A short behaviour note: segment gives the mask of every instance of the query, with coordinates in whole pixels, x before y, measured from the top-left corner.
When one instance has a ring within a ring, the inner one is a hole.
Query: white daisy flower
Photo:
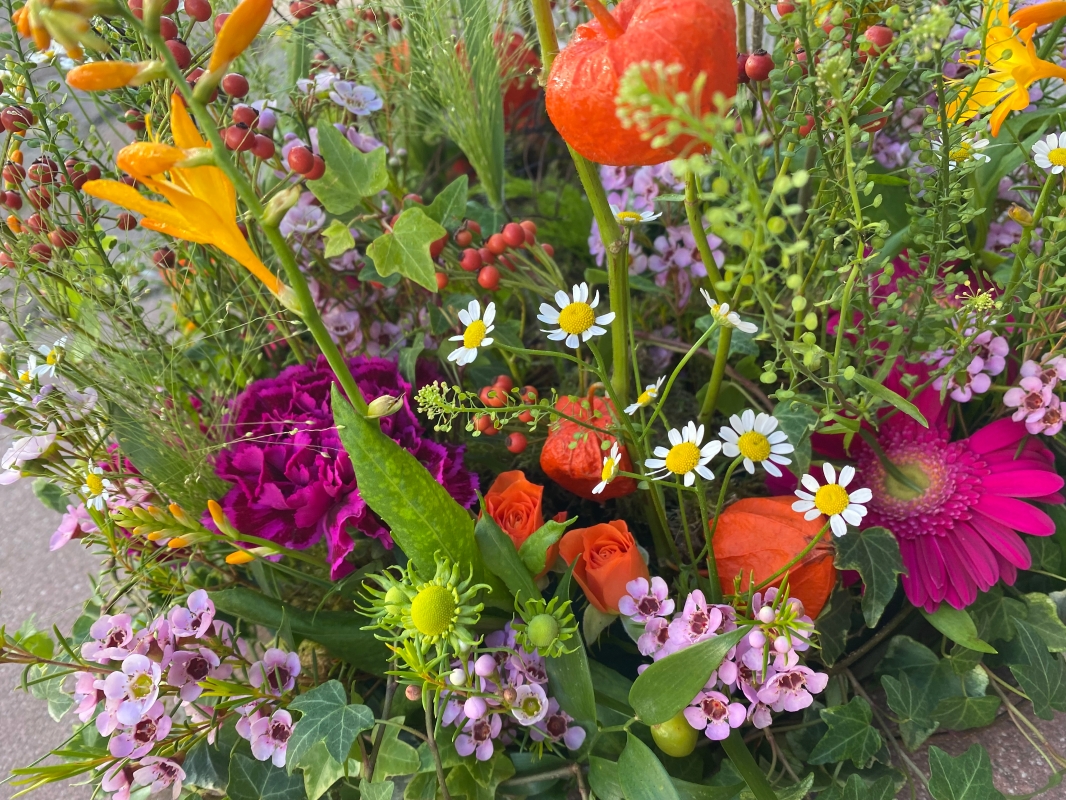
[[[991,157],[982,152],[990,143],[989,139],[985,138],[978,139],[976,134],[969,133],[963,135],[958,145],[949,152],[949,170],[953,170],[958,165],[970,160],[982,162],[989,162]],[[940,152],[943,145],[941,139],[934,139],[931,145],[933,152]]]
[[[863,505],[872,499],[872,491],[867,488],[860,488],[849,494],[845,487],[851,482],[856,472],[850,465],[841,468],[838,481],[835,468],[827,462],[822,466],[826,483],[822,486],[812,474],[805,474],[800,481],[808,491],[796,490],[795,495],[801,499],[793,503],[792,508],[795,512],[803,513],[806,520],[813,520],[822,515],[828,516],[833,534],[838,537],[847,534],[847,525],[858,526],[868,510]]]
[[[461,366],[471,363],[477,358],[479,347],[487,347],[493,343],[493,339],[487,335],[494,329],[493,323],[495,314],[495,302],[489,302],[482,319],[478,300],[471,300],[467,308],[460,310],[458,316],[460,321],[465,327],[464,333],[449,339],[463,343],[448,355],[448,361],[454,361]]]
[[[1066,167],[1066,133],[1051,133],[1043,139],[1037,141],[1032,147],[1035,163],[1041,168],[1047,170],[1052,174],[1061,174]]]
[[[601,326],[611,323],[615,317],[614,311],[596,317],[595,309],[599,301],[598,290],[589,303],[589,288],[586,282],[573,286],[572,298],[562,291],[558,291],[554,297],[559,310],[546,303],[541,304],[538,320],[546,324],[559,326],[557,330],[543,330],[550,340],[557,341],[565,340],[566,346],[573,349],[594,336],[606,334],[606,329]]]
[[[601,475],[601,482],[596,485],[592,490],[592,494],[599,494],[603,492],[606,487],[616,476],[618,472],[621,456],[618,442],[616,440],[612,445],[611,449],[608,455],[604,457]]]
[[[51,379],[55,377],[56,367],[60,357],[61,351],[65,346],[66,337],[62,337],[49,348],[42,345],[37,352],[45,359],[39,365],[35,356],[29,356],[27,370],[31,378],[44,379]]]
[[[760,463],[767,473],[775,477],[781,477],[782,473],[777,465],[788,465],[792,460],[785,455],[794,451],[794,446],[788,442],[788,436],[782,431],[777,431],[778,419],[765,413],[756,414],[750,409],[746,409],[741,416],[733,415],[729,418],[731,427],[722,427],[719,435],[724,442],[723,453],[726,457],[733,458],[743,455],[743,464],[748,473],[754,474],[756,463]]]
[[[647,385],[643,393],[640,395],[635,403],[631,404],[624,409],[625,414],[632,415],[641,408],[651,405],[657,398],[658,392],[662,385],[665,377],[659,377],[655,383]]]
[[[610,204],[610,208],[616,219],[621,225],[633,225],[650,222],[661,217],[661,213],[653,213],[649,211],[639,211],[621,210],[613,204]]]
[[[731,311],[728,303],[720,304],[713,300],[705,288],[701,288],[701,292],[705,299],[712,315],[717,323],[722,327],[731,327],[746,333],[753,334],[757,332],[758,328],[755,324],[742,321],[736,312]]]
[[[667,433],[671,448],[659,446],[654,449],[654,458],[645,459],[645,467],[659,474],[651,473],[652,478],[662,479],[670,475],[683,476],[684,486],[693,486],[697,474],[707,480],[713,480],[714,474],[705,465],[720,452],[722,445],[718,440],[713,440],[700,447],[706,429],[704,425],[697,426],[691,420],[682,430],[672,429]]]
[[[50,63],[54,63],[64,71],[68,71],[76,66],[77,62],[70,58],[65,47],[56,41],[52,41],[49,47],[44,50],[34,51],[28,58],[37,65],[41,65]]]
[[[114,484],[108,479],[102,477],[104,471],[99,467],[94,465],[88,468],[82,490],[88,497],[85,502],[87,507],[100,511],[104,510],[115,488]]]

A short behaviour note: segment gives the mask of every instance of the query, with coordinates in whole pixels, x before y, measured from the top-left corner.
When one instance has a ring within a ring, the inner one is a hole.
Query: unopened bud
[[[513,687],[507,686],[502,693],[502,700],[509,705],[514,704],[517,700],[517,691]]]
[[[465,685],[466,681],[466,672],[461,668],[452,669],[448,679],[451,684],[457,687]]]
[[[366,416],[369,419],[373,419],[387,417],[396,413],[402,409],[404,404],[404,398],[401,396],[382,395],[369,403]]]
[[[422,695],[421,687],[414,685],[408,685],[405,689],[405,695],[408,700],[412,702],[416,702],[420,700]]]
[[[1012,205],[1008,211],[1008,216],[1015,222],[1024,227],[1031,227],[1033,224],[1033,217],[1030,212],[1018,205]]]
[[[297,204],[301,195],[301,189],[299,185],[295,185],[276,194],[268,203],[264,212],[263,224],[273,227],[279,225],[286,212]]]

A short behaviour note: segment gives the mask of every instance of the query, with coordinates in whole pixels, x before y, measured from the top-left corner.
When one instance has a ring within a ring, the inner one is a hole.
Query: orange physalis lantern
[[[610,401],[594,394],[595,387],[586,399],[563,397],[555,405],[556,410],[572,418],[583,421],[604,432],[599,432],[562,417],[552,424],[540,458],[541,467],[548,477],[571,492],[586,499],[602,501],[633,493],[637,488],[635,479],[620,476],[614,478],[601,493],[594,494],[592,490],[602,479],[604,459],[617,439],[606,431],[618,414]],[[620,444],[620,456],[617,468],[618,472],[633,472],[634,468],[624,445]]]
[[[790,507],[795,499],[791,496],[743,499],[726,508],[721,514],[713,539],[713,548],[723,592],[731,592],[735,576],[742,575],[741,589],[747,590],[752,572],[756,583],[763,581],[787,564],[819,534],[824,524],[822,520],[807,521]],[[831,536],[826,534],[813,550],[789,571],[789,594],[802,602],[808,615],[814,619],[823,608],[836,582]],[[780,578],[773,585],[780,585]]]
[[[654,149],[637,128],[624,128],[616,114],[616,101],[620,79],[631,65],[648,62],[681,67],[672,86],[679,91],[688,91],[699,74],[705,74],[706,82],[701,95],[701,113],[712,111],[714,94],[735,95],[737,79],[736,22],[731,0],[623,0],[611,13],[596,0],[585,0],[597,19],[578,27],[570,41],[553,62],[546,90],[546,104],[549,117],[567,144],[590,161],[617,166],[641,166],[661,163],[679,156],[692,144],[691,138],[679,138],[666,147]]]

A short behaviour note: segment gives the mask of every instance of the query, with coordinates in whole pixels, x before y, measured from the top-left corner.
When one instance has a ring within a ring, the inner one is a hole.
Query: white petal
[[[684,485],[687,487],[694,485],[696,477],[695,473],[692,470],[684,474]]]
[[[713,472],[706,467],[699,464],[695,469],[695,470],[700,476],[709,481],[713,480],[714,476]]]
[[[494,343],[494,339],[490,337],[486,337],[481,342],[480,346],[486,347]]]
[[[742,463],[746,471],[750,474],[754,474],[754,462],[749,458],[745,458]]]
[[[805,501],[813,502],[815,495],[809,493],[802,490],[797,489],[794,493],[795,495]]]
[[[469,302],[467,309],[468,313],[472,319],[478,319],[480,316],[480,307],[478,302],[476,299]]]
[[[783,473],[771,460],[762,461],[762,465],[766,472],[772,476],[778,478],[782,477]]]
[[[857,526],[861,523],[863,515],[854,512],[851,507],[849,507],[839,514],[847,523],[853,526]]]
[[[816,478],[808,473],[801,477],[801,484],[811,492],[814,493],[818,491],[821,487]]]
[[[554,299],[560,309],[564,308],[570,304],[571,300],[567,294],[561,290],[556,292]],[[576,286],[575,288],[575,295],[576,293]]]
[[[855,490],[849,494],[849,500],[853,503],[868,503],[872,498],[872,491],[866,487]]]
[[[683,440],[682,435],[677,429],[670,429],[668,432],[668,439],[671,445],[675,446],[682,443]]]
[[[661,459],[657,458],[649,458],[645,460],[645,466],[649,469],[659,469],[665,467],[665,461]]]
[[[552,331],[541,331],[548,334],[547,337],[549,340],[556,341],[560,341],[566,339],[568,335],[566,332],[561,329],[559,329]]]
[[[483,320],[484,324],[491,330],[495,315],[495,302],[490,302],[487,307],[485,313]]]
[[[615,317],[615,312],[609,312],[609,313],[601,315],[595,318],[596,323],[600,325],[607,325],[614,321]]]
[[[840,471],[838,482],[838,485],[845,487],[851,482],[855,475],[855,469],[850,465],[845,465]]]
[[[792,509],[797,512],[802,513],[810,510],[815,507],[811,501],[799,500],[792,503]]]
[[[820,517],[821,513],[817,508],[813,508],[804,514],[804,520],[811,521]]]
[[[728,458],[736,458],[740,453],[739,447],[732,443],[725,443],[722,449],[722,453]]]
[[[741,418],[746,430],[753,430],[755,427],[755,413],[750,409],[745,409],[742,413]]]
[[[447,360],[452,361],[458,362],[462,357],[464,348],[458,348],[454,350],[447,356]]]
[[[658,446],[654,448],[653,454],[661,458],[665,458],[669,454],[670,450],[667,448],[662,446]]]
[[[844,536],[847,532],[847,527],[845,521],[838,515],[833,515],[830,520],[830,524],[832,532],[836,537]]]
[[[823,473],[827,484],[831,484],[836,482],[836,470],[830,462],[825,462],[823,466]]]
[[[567,346],[572,349],[577,349],[580,345],[581,341],[579,336],[575,334],[571,334],[567,337],[566,342]]]
[[[727,427],[722,427],[720,430],[719,435],[724,441],[731,444],[735,444],[739,439],[738,433],[731,428]]]

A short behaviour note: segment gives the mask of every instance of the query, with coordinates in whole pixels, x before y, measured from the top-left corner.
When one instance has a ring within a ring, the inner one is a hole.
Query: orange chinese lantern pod
[[[611,13],[596,0],[585,0],[597,19],[578,27],[570,41],[553,62],[546,90],[547,113],[566,143],[590,161],[617,166],[640,166],[662,163],[679,156],[692,144],[691,138],[678,138],[665,148],[653,148],[636,127],[624,128],[616,114],[616,101],[620,80],[631,64],[656,63],[679,66],[675,89],[687,92],[701,72],[707,76],[701,96],[701,113],[712,111],[715,92],[729,97],[735,94],[737,78],[736,22],[731,0],[623,0]]]
[[[617,439],[606,431],[617,413],[610,401],[594,395],[595,386],[586,399],[563,397],[555,405],[556,410],[573,418],[584,421],[605,432],[599,433],[570,420],[561,418],[552,424],[540,456],[541,467],[551,479],[576,495],[587,499],[603,501],[630,494],[636,490],[637,484],[634,479],[621,476],[615,478],[597,495],[592,490],[602,479],[604,459]],[[633,465],[624,445],[620,444],[619,472],[634,472]]]
[[[783,567],[810,543],[821,531],[824,522],[819,520],[807,521],[791,508],[795,497],[745,498],[722,511],[713,539],[713,546],[720,581],[724,591],[731,592],[735,576],[742,575],[741,589],[747,590],[752,572],[756,583],[763,581]],[[827,534],[809,554],[789,571],[789,594],[802,602],[806,613],[813,619],[821,612],[835,584],[837,575],[833,560],[832,537]],[[772,585],[780,586],[780,579]]]

